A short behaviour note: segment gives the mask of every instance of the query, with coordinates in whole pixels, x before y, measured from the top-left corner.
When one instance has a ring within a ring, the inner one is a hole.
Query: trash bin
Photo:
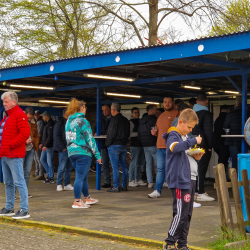
[[[242,181],[241,171],[244,169],[247,169],[248,173],[248,179],[250,179],[250,154],[238,154],[238,181]],[[239,189],[241,201],[243,216],[244,221],[248,221],[248,217],[247,213],[245,200],[244,195],[243,187],[241,186]],[[249,226],[246,226],[246,231],[249,232],[250,232],[250,230]]]

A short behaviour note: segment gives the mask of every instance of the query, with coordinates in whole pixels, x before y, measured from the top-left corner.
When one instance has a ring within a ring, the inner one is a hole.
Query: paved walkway
[[[88,250],[98,250],[96,249],[105,250],[149,250],[152,248],[143,246],[136,244],[132,244],[124,243],[112,240],[108,240],[85,236],[76,234],[60,232],[52,230],[44,230],[39,228],[33,227],[13,225],[14,224],[0,222],[0,243],[1,241],[0,250],[19,250],[23,249],[40,250],[60,250],[64,249],[73,250],[77,250],[81,249]]]
[[[163,192],[161,197],[156,199],[150,199],[146,195],[154,190],[146,187],[129,188],[129,192],[113,193],[108,193],[105,188],[100,191],[95,190],[95,174],[90,172],[89,181],[90,193],[92,197],[99,199],[99,203],[91,206],[89,209],[71,209],[74,200],[73,191],[68,191],[56,192],[56,184],[45,185],[40,181],[34,181],[31,176],[29,187],[29,194],[34,195],[29,200],[31,219],[35,221],[40,221],[77,227],[125,235],[163,241],[165,240],[172,217],[172,199],[170,190],[167,188],[163,188]],[[217,200],[212,202],[202,202],[202,207],[194,209],[188,241],[190,245],[201,247],[206,247],[209,242],[213,241],[220,233],[220,217],[218,204]],[[4,185],[0,183],[0,207],[4,207],[5,201],[5,192]],[[216,192],[212,186],[207,186],[207,191],[211,196],[216,197]],[[20,198],[17,198],[15,206],[15,213],[19,208]],[[74,178],[74,171],[72,174],[72,181]]]

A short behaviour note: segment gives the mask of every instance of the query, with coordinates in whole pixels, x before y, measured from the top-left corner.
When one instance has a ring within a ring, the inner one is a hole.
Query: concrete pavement
[[[172,217],[172,199],[170,190],[164,187],[161,197],[156,199],[150,199],[146,195],[154,190],[144,187],[128,188],[129,192],[113,193],[108,193],[105,188],[100,191],[95,190],[95,174],[90,172],[89,181],[90,195],[95,198],[99,199],[99,203],[91,206],[89,209],[71,209],[74,198],[73,191],[68,191],[56,192],[56,184],[43,184],[42,181],[34,181],[31,176],[29,187],[29,194],[34,196],[29,201],[31,220],[58,224],[117,234],[161,241],[165,240]],[[208,243],[213,241],[220,235],[220,214],[217,200],[212,202],[202,202],[202,207],[194,209],[188,241],[190,245],[201,247],[206,247]],[[5,201],[5,194],[4,185],[0,183],[0,207],[4,207]],[[212,186],[207,186],[206,190],[211,196],[216,197],[216,192]],[[15,212],[19,209],[20,200],[16,199]],[[74,172],[72,174],[72,183],[73,185]]]

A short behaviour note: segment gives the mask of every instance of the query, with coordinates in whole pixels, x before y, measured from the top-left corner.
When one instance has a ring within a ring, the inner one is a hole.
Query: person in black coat
[[[53,136],[53,147],[54,151],[57,151],[59,156],[59,164],[57,174],[57,181],[56,179],[57,187],[57,191],[61,191],[65,190],[72,191],[73,187],[70,183],[71,171],[73,167],[73,166],[69,158],[68,159],[68,154],[66,145],[67,145],[65,133],[65,127],[67,119],[65,118],[64,113],[65,115],[65,111],[64,109],[63,116],[64,117],[59,117],[54,127]],[[62,187],[63,179],[63,174],[64,176],[64,188]]]
[[[108,150],[105,144],[105,139],[98,139],[101,140],[101,149],[102,167],[102,171],[104,178],[105,183],[101,186],[104,188],[111,188],[111,180],[109,162],[110,162],[109,157]],[[102,107],[103,114],[101,118],[101,135],[107,135],[108,127],[111,120],[111,109],[110,105],[107,105],[107,104]],[[94,135],[96,136],[97,134],[95,133]],[[96,128],[93,130],[96,131]]]
[[[128,173],[126,161],[127,148],[127,144],[130,134],[130,124],[127,118],[123,116],[120,112],[121,108],[118,103],[112,103],[111,107],[111,111],[112,117],[109,126],[108,125],[107,137],[105,141],[105,145],[107,146],[110,158],[113,171],[113,188],[106,191],[110,192],[114,192],[127,191],[127,173]],[[119,175],[119,164],[121,165],[122,171],[122,184],[120,188]]]
[[[242,135],[242,110],[241,106],[242,102],[242,98],[238,96],[235,100],[235,107],[233,111],[227,114],[224,124],[224,129],[229,129],[229,134],[234,135]],[[230,155],[232,160],[232,167],[236,169],[237,171],[237,154],[241,153],[241,144],[242,138],[236,138],[230,137],[232,138],[226,138],[225,142],[226,143],[224,144],[229,146]]]
[[[205,192],[204,185],[205,187],[205,178],[211,156],[212,147],[213,129],[213,116],[211,112],[209,110],[207,106],[208,102],[208,100],[205,94],[199,94],[197,98],[197,104],[194,105],[193,109],[196,113],[198,117],[199,121],[199,123],[194,127],[192,131],[192,135],[196,135],[196,136],[200,135],[202,137],[202,141],[200,145],[199,146],[205,149],[205,153],[202,157],[198,164],[199,189],[197,197],[197,201],[212,201],[215,199],[212,197],[208,196]]]
[[[141,142],[142,146],[144,150],[146,162],[146,168],[148,187],[151,188],[153,187],[153,174],[152,176],[153,161],[154,159],[154,165],[156,169],[156,160],[157,146],[156,148],[157,137],[152,135],[151,133],[152,127],[155,127],[157,119],[157,117],[155,116],[157,109],[156,105],[147,105],[147,109],[148,115],[143,117],[140,121],[139,126],[138,133],[138,137]]]
[[[51,114],[50,114],[46,111],[42,114],[44,122],[47,122],[44,128],[43,133],[42,144],[39,145],[39,148],[43,150],[42,151],[40,160],[47,174],[47,177],[44,182],[46,184],[54,183],[54,174],[53,155],[54,155],[53,150],[53,133],[54,123],[52,119],[51,118]]]
[[[140,119],[139,120],[140,115],[139,108],[135,107],[134,106],[131,110],[130,129],[130,137],[131,141],[130,146],[131,156],[131,160],[129,168],[129,186],[131,187],[142,186],[146,186],[147,184],[142,181],[140,177],[140,173],[143,168],[145,163],[145,159],[144,152],[141,142],[138,137],[138,131]]]
[[[228,160],[230,156],[229,147],[228,145],[224,145],[225,141],[225,138],[221,137],[221,135],[225,135],[224,126],[224,124],[227,114],[229,111],[228,105],[224,105],[222,106],[221,107],[221,111],[218,117],[215,121],[214,125],[213,142],[213,146],[214,150],[218,155],[218,163],[222,163],[224,165],[226,173],[227,173],[228,164]]]

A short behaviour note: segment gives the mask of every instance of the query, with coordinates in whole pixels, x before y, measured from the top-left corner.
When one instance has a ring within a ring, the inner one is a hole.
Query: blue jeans
[[[111,184],[110,170],[109,165],[109,156],[108,149],[106,148],[102,148],[101,150],[102,166],[102,170],[105,182],[105,183],[110,184]]]
[[[6,195],[6,206],[5,204],[6,209],[10,210],[14,209],[15,197],[15,186],[18,188],[20,196],[21,201],[20,204],[20,209],[21,209],[25,212],[27,212],[29,207],[28,202],[28,193],[26,183],[24,178],[23,165],[23,158],[12,158],[2,157],[1,161],[2,167],[3,176],[5,185]]]
[[[162,187],[165,180],[165,167],[166,153],[166,149],[157,149],[157,169],[156,180],[156,184],[154,190],[156,190],[160,193],[161,193]]]
[[[131,160],[129,170],[129,181],[133,181],[133,180],[137,181],[140,180],[140,173],[142,168],[145,161],[144,151],[142,147],[130,147],[131,153]]]
[[[53,148],[46,148],[46,151],[42,151],[40,160],[44,168],[47,173],[47,178],[53,180],[54,180],[54,172],[53,157],[54,153]]]
[[[65,151],[59,152],[59,164],[57,174],[57,182],[56,180],[57,185],[62,185],[63,179],[63,174],[64,176],[64,185],[66,186],[70,184],[71,171],[73,167],[71,162],[69,158],[68,157],[68,152],[66,149]]]
[[[88,183],[88,174],[92,159],[90,156],[84,155],[73,155],[69,157],[69,158],[75,169],[76,173],[74,185],[74,193],[75,199],[81,199],[81,193],[83,193],[84,197],[88,197],[89,196]]]
[[[109,154],[112,167],[113,171],[113,185],[115,188],[119,187],[119,163],[120,165],[123,173],[122,174],[122,187],[128,186],[127,185],[127,174],[128,174],[126,162],[127,146],[125,145],[111,145],[108,149]]]
[[[238,146],[229,146],[230,156],[232,160],[232,168],[233,168],[237,169],[235,170],[238,171],[238,161],[237,154],[240,154],[241,152],[241,146],[237,147]]]
[[[149,183],[153,183],[153,176],[152,172],[153,164],[153,159],[154,161],[154,165],[156,170],[157,160],[156,156],[157,148],[156,146],[152,146],[150,147],[143,147],[145,155],[146,163],[146,168],[147,182]]]
[[[26,151],[26,153],[23,161],[23,165],[24,177],[27,187],[28,187],[29,180],[30,178],[30,174],[32,167],[32,165],[34,157],[35,151],[33,147],[30,151]]]

